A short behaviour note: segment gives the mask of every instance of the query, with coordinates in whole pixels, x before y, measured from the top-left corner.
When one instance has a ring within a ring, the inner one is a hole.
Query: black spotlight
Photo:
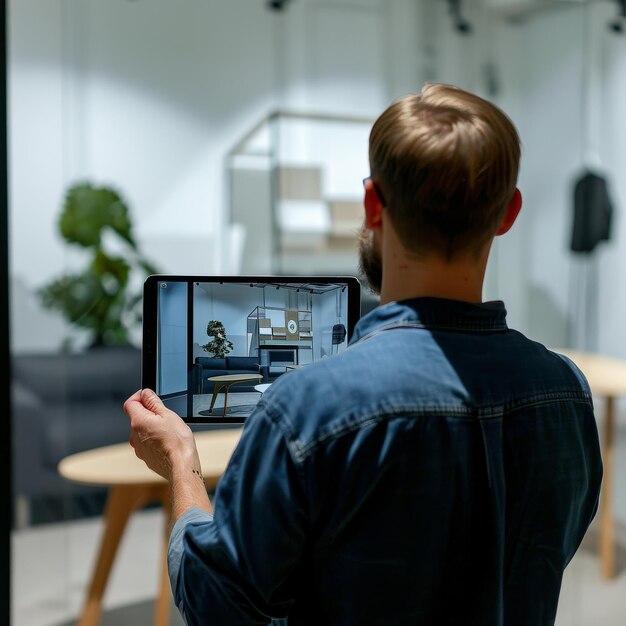
[[[463,17],[462,11],[461,0],[448,0],[449,12],[452,17],[454,28],[461,34],[468,34],[472,32],[472,26],[467,19]]]
[[[288,0],[267,0],[267,6],[270,10],[277,11],[283,11],[288,3],[290,1]]]
[[[618,9],[618,14],[615,19],[608,24],[610,30],[616,33],[624,33],[626,26],[626,0],[616,0]]]

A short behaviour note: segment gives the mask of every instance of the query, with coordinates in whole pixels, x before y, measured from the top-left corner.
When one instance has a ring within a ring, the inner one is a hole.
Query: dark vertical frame
[[[0,551],[0,624],[10,624],[10,612],[11,589],[10,580],[11,558],[12,494],[11,459],[12,447],[11,422],[12,418],[11,407],[11,387],[9,327],[8,214],[8,157],[7,132],[7,9],[5,0],[0,0],[0,38],[1,42],[0,85],[0,144],[1,150],[0,161],[0,191],[2,195],[0,199],[0,274],[2,281],[0,315],[0,335],[3,339],[2,371],[9,373],[1,378],[5,390],[0,394],[2,405],[1,414],[6,417],[0,420],[3,430],[0,437],[0,458],[3,465],[0,471],[2,505],[0,507],[0,533],[2,544]]]

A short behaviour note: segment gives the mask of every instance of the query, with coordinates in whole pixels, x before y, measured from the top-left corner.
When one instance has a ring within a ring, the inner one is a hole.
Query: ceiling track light
[[[266,0],[266,5],[268,9],[279,12],[284,10],[289,2],[289,0]]]
[[[615,0],[617,4],[618,13],[614,20],[610,22],[608,26],[611,31],[617,33],[624,33],[626,29],[626,0]]]
[[[448,0],[449,12],[452,16],[454,28],[461,34],[469,34],[472,30],[471,24],[463,17],[462,10],[462,0]]]

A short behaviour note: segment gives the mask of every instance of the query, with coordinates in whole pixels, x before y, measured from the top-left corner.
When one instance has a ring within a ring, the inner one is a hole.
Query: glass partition
[[[12,626],[70,626],[89,610],[94,623],[152,623],[156,611],[169,612],[171,626],[183,623],[164,588],[162,551],[166,517],[161,500],[141,501],[122,525],[111,568],[97,569],[110,485],[66,479],[59,464],[72,455],[127,444],[128,424],[121,402],[140,386],[140,321],[133,307],[120,306],[120,284],[127,285],[130,305],[151,266],[175,275],[357,274],[356,234],[362,222],[362,179],[369,174],[367,143],[372,121],[395,97],[418,90],[425,80],[458,84],[500,103],[516,122],[524,142],[520,183],[525,203],[520,219],[510,233],[495,241],[485,284],[485,298],[505,300],[510,325],[548,345],[573,347],[577,339],[604,355],[626,359],[626,335],[623,330],[626,290],[620,289],[626,255],[623,222],[615,220],[614,236],[591,255],[572,258],[570,247],[573,181],[585,169],[600,167],[610,181],[617,214],[626,197],[626,116],[626,58],[617,3],[489,0],[463,3],[405,0],[191,1],[9,0],[7,9],[9,166],[8,231],[12,432]],[[613,403],[613,428],[607,431],[604,398],[597,399],[598,420],[614,470],[604,551],[615,558],[609,575],[600,568],[598,517],[566,573],[557,626],[622,624],[626,506],[622,477],[626,452],[623,400]],[[322,318],[304,302],[268,300],[246,303],[234,321],[236,356],[258,358],[268,381],[302,363],[336,353],[345,341],[338,324],[341,304],[329,297]],[[72,201],[88,188],[116,219],[96,236]],[[44,306],[40,289],[57,278],[74,288],[59,292],[69,314]],[[92,246],[68,242],[61,227],[61,212],[69,199],[69,221]],[[208,315],[198,316],[193,359],[203,357]],[[106,341],[93,343],[88,319],[106,319]],[[100,585],[101,603],[87,603],[93,585]],[[90,272],[73,282],[87,267],[101,270],[99,282]],[[298,338],[288,338],[290,320],[298,326]],[[92,306],[74,307],[83,296]]]

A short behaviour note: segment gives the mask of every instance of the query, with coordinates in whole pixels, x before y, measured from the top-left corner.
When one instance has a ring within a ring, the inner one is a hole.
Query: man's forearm
[[[212,506],[209,499],[200,468],[186,466],[173,469],[170,479],[171,519],[173,524],[186,511],[191,508],[196,507],[211,513],[212,511]]]

